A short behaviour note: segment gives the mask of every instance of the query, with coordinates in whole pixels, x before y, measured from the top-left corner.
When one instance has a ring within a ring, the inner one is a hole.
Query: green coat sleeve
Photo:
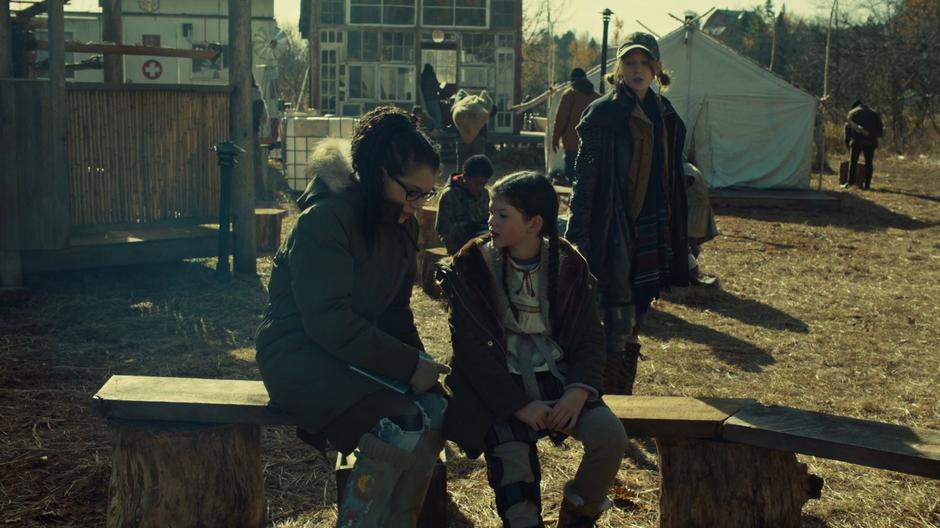
[[[352,213],[325,203],[313,206],[299,217],[295,233],[295,239],[288,255],[295,301],[302,314],[303,326],[307,336],[329,353],[351,365],[407,383],[415,369],[418,358],[417,348],[390,335],[352,310],[352,299],[354,262],[350,248],[351,229],[353,229]]]
[[[382,313],[377,322],[379,329],[420,350],[425,350],[414,322],[414,315],[410,303],[416,275],[416,259],[412,256],[407,265],[407,271],[400,290],[388,308]],[[411,220],[406,228],[410,230],[412,238],[417,239],[417,223]]]

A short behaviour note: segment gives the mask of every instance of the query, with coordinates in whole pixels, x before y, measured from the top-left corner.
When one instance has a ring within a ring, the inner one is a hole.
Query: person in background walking
[[[874,152],[878,145],[878,140],[883,134],[884,125],[879,114],[860,100],[856,100],[852,104],[851,109],[848,114],[845,129],[845,147],[850,150],[850,163],[847,181],[842,186],[847,187],[851,184],[856,173],[860,153],[865,155],[865,180],[861,185],[865,190],[870,190],[871,182],[873,175],[873,166]]]
[[[591,102],[600,97],[583,69],[575,67],[570,74],[571,86],[563,95],[557,111],[553,129],[552,144],[553,152],[557,152],[560,143],[564,150],[565,162],[565,171],[564,175],[569,185],[574,181],[575,172],[574,167],[580,140],[576,127],[579,122],[584,111]]]

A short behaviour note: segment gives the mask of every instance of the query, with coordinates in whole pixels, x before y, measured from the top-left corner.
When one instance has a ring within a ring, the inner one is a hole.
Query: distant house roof
[[[725,33],[729,28],[737,27],[754,13],[749,11],[737,10],[729,10],[717,9],[707,19],[702,27],[702,31],[714,36],[719,36]]]

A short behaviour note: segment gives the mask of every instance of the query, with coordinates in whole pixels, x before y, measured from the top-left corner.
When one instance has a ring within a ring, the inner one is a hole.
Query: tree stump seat
[[[819,498],[823,482],[795,459],[796,452],[940,480],[940,432],[775,406],[766,406],[751,400],[648,396],[605,396],[605,400],[630,436],[651,437],[656,440],[661,476],[660,526],[668,528],[694,526],[746,528],[799,526],[801,506],[811,498]],[[137,376],[112,376],[93,398],[95,410],[108,419],[114,438],[107,527],[224,526],[260,527],[265,525],[264,477],[260,452],[261,425],[298,425],[268,405],[269,397],[261,381],[197,379]],[[439,526],[447,505],[445,466],[438,463],[422,516],[428,526]],[[339,480],[350,461],[339,461],[337,467]]]
[[[284,209],[274,208],[256,208],[255,211],[257,252],[262,253],[274,253],[279,249],[281,242],[281,233],[282,221],[288,212]]]
[[[796,461],[797,453],[940,479],[940,432],[826,414],[779,406],[766,406],[752,400],[707,398],[607,395],[604,399],[631,436],[653,437],[656,441],[660,470],[660,528],[676,528],[694,526],[724,527],[799,528],[802,505],[811,498],[820,498],[823,480],[809,473],[805,464]]]

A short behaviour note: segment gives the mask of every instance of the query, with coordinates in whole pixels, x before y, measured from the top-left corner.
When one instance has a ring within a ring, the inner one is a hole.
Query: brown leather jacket
[[[588,93],[576,89],[572,86],[563,95],[556,116],[554,126],[552,144],[557,145],[560,139],[565,151],[577,151],[579,147],[579,137],[576,128],[584,111],[591,102],[600,97],[593,89]]]

